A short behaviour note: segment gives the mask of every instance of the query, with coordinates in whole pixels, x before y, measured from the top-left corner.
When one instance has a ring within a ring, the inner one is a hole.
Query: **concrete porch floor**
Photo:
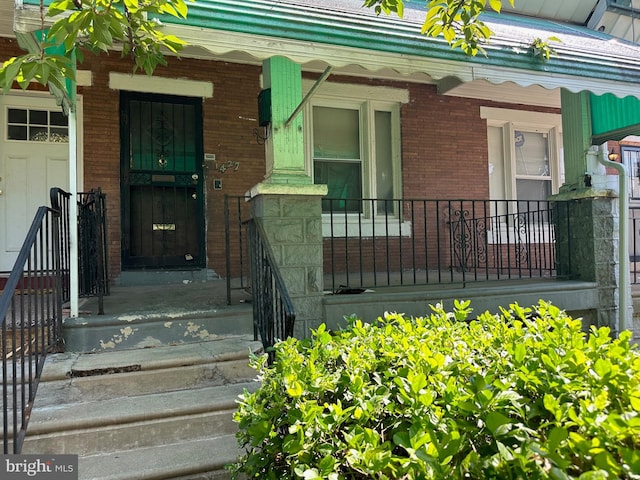
[[[104,316],[116,316],[126,314],[172,312],[178,312],[207,311],[212,310],[246,308],[251,302],[251,295],[245,290],[240,288],[239,282],[232,282],[231,297],[231,304],[227,305],[227,280],[218,279],[209,281],[197,281],[167,284],[114,286],[110,287],[110,295],[103,297]],[[79,316],[98,315],[99,309],[98,297],[80,298],[79,309]]]

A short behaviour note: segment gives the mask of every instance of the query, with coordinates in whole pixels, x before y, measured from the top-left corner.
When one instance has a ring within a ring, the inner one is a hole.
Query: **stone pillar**
[[[321,200],[327,193],[327,185],[314,185],[306,170],[304,152],[304,135],[302,113],[287,122],[302,100],[301,66],[283,57],[274,57],[264,61],[263,68],[264,88],[271,89],[271,124],[269,137],[265,143],[267,165],[265,180],[250,190],[252,216],[261,221],[296,311],[295,336],[299,338],[308,336],[310,328],[316,328],[323,320],[323,268]]]
[[[618,253],[619,226],[618,203],[617,198],[609,196],[585,197],[559,195],[555,197],[554,213],[556,225],[556,248],[558,277],[562,278],[596,282],[599,296],[599,307],[595,317],[592,321],[596,326],[610,326],[613,335],[619,334],[619,293],[620,295]]]
[[[284,188],[278,185],[274,186],[263,184],[255,187],[252,192],[251,207],[253,217],[262,222],[281,274],[291,296],[296,313],[295,336],[301,338],[308,336],[311,328],[316,329],[323,320],[323,267],[321,199],[326,193],[326,185],[311,185],[301,188]]]

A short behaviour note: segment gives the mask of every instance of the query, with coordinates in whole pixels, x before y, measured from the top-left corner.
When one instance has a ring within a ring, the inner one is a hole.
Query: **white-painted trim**
[[[499,85],[495,85],[483,80],[477,80],[470,83],[463,83],[449,90],[445,94],[448,96],[481,99],[506,103],[546,107],[559,109],[561,107],[560,94],[560,89],[550,90],[544,88],[537,85],[527,87],[523,87],[514,83],[504,83]]]
[[[331,97],[351,100],[368,101],[373,101],[378,100],[386,102],[405,103],[409,103],[409,90],[391,87],[359,85],[355,84],[339,83],[326,81],[316,90],[315,97]],[[302,86],[303,94],[307,93],[316,82],[312,80],[303,79]]]
[[[93,85],[92,80],[92,72],[88,70],[76,70],[76,85],[79,87],[90,87]]]
[[[590,91],[598,95],[610,93],[622,98],[628,96],[640,97],[640,90],[635,83],[620,82],[601,79],[503,67],[473,64],[464,62],[408,55],[400,55],[390,52],[372,51],[364,49],[300,41],[282,38],[224,31],[225,32],[185,26],[167,25],[166,33],[176,35],[191,44],[200,46],[215,56],[236,55],[238,51],[246,53],[244,63],[251,63],[246,54],[256,63],[273,56],[284,56],[302,65],[311,64],[318,66],[318,60],[337,69],[357,65],[368,71],[370,77],[377,77],[377,72],[383,71],[387,72],[392,71],[398,74],[398,78],[409,77],[419,74],[426,74],[435,81],[448,77],[456,77],[464,83],[480,80],[495,84],[510,82],[526,87],[537,85],[550,90],[564,88],[572,92]]]
[[[213,83],[209,82],[153,76],[126,74],[111,72],[109,74],[109,88],[116,90],[122,90],[138,92],[177,95],[195,97],[209,98],[213,97]]]
[[[343,215],[337,215],[335,220],[332,223],[330,214],[322,214],[322,233],[324,238],[359,237],[363,239],[377,237],[411,237],[412,226],[410,221],[403,221],[400,225],[396,222],[389,224],[385,223],[384,218],[373,221],[371,219],[363,218],[359,220],[357,215],[349,216],[349,222],[345,225]]]
[[[508,109],[480,106],[480,115],[482,119],[487,119],[487,123],[492,125],[499,126],[507,122],[520,123],[524,123],[530,125],[538,125],[548,127],[555,127],[562,131],[562,118],[561,114],[546,113],[540,112],[535,112],[523,110]]]

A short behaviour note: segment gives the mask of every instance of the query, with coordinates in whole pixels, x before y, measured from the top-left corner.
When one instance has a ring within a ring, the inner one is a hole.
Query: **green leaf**
[[[554,427],[550,432],[548,438],[548,446],[550,451],[552,451],[568,438],[569,434],[567,428],[558,427]]]
[[[492,434],[497,435],[502,435],[505,433],[505,429],[511,426],[512,420],[499,412],[489,412],[485,418],[485,422],[488,428]]]
[[[501,0],[490,0],[490,7],[495,11],[499,13],[500,12],[502,7],[502,3]]]

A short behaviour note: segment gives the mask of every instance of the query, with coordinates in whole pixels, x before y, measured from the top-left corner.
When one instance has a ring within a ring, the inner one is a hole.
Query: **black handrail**
[[[253,299],[254,339],[262,341],[263,346],[269,357],[270,361],[274,361],[273,345],[279,340],[283,340],[293,335],[296,314],[288,290],[282,277],[261,223],[256,219],[252,219],[246,222],[250,247],[251,288]]]
[[[28,421],[47,353],[59,350],[61,346],[62,307],[65,295],[69,288],[62,252],[61,238],[64,222],[61,218],[61,211],[42,206],[38,210],[0,297],[0,320],[2,324],[1,353],[2,371],[3,453],[20,453],[25,436]]]
[[[60,269],[66,280],[63,284],[63,288],[61,292],[62,300],[67,303],[70,299],[70,267],[71,263],[70,252],[70,225],[69,206],[71,194],[58,187],[54,187],[50,189],[50,199],[52,211],[59,212],[59,222],[57,236],[57,240],[60,246],[59,255]]]

